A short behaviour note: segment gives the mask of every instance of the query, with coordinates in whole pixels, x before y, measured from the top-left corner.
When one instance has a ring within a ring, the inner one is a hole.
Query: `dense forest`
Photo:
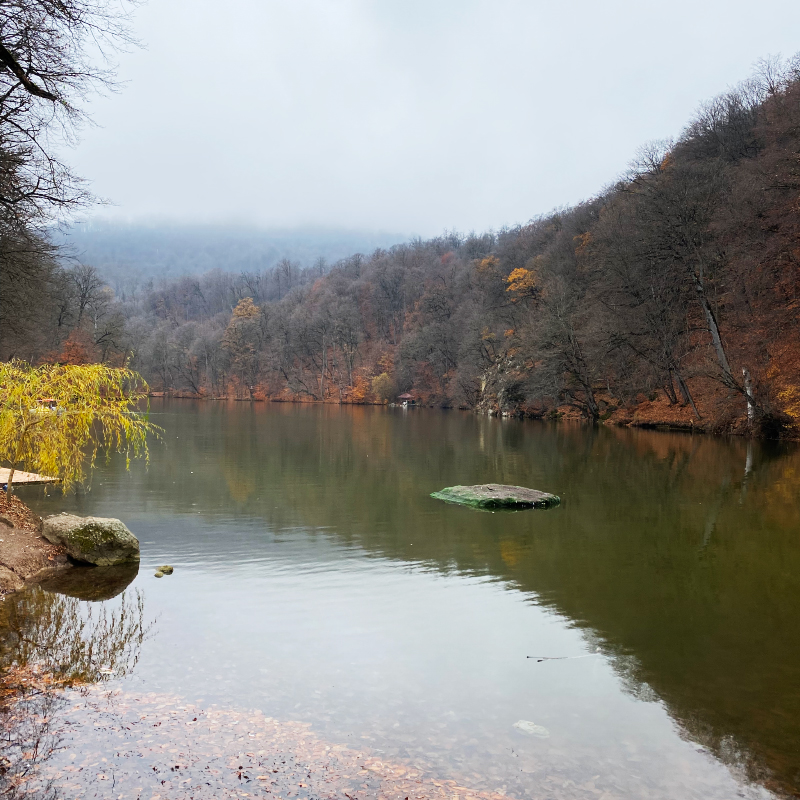
[[[643,147],[626,175],[590,200],[536,218],[524,226],[479,235],[451,233],[346,257],[331,265],[283,260],[268,267],[118,283],[115,293],[95,264],[64,260],[43,231],[32,236],[34,253],[4,234],[2,261],[17,260],[17,279],[3,267],[0,357],[32,360],[129,362],[159,391],[195,396],[345,402],[390,402],[405,392],[421,403],[536,416],[577,416],[638,424],[663,424],[773,436],[794,435],[800,416],[800,328],[798,283],[800,258],[800,60],[761,62],[750,79],[702,106],[678,139]]]

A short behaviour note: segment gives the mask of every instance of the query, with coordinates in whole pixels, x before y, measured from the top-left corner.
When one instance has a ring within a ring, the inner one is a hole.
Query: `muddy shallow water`
[[[800,796],[800,454],[798,450],[709,437],[487,419],[456,412],[156,400],[152,419],[165,429],[163,443],[153,445],[149,469],[138,463],[126,474],[121,458],[99,466],[90,492],[65,498],[30,488],[19,493],[40,514],[62,511],[121,517],[142,541],[142,564],[138,575],[108,576],[92,601],[84,587],[50,585],[13,601],[16,626],[31,625],[48,603],[68,603],[75,615],[119,609],[122,586],[127,604],[139,591],[144,621],[153,624],[129,669],[103,672],[99,688],[68,694],[60,711],[62,745],[43,768],[67,796],[317,796],[445,796],[714,798]],[[429,493],[453,484],[515,483],[560,495],[559,508],[511,513],[479,512],[433,500]],[[174,575],[156,579],[155,566],[174,564]],[[279,752],[294,760],[272,772]]]

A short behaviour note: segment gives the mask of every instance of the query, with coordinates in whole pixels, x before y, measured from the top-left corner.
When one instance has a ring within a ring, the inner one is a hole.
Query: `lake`
[[[684,434],[487,418],[456,411],[367,407],[153,400],[152,420],[164,429],[163,441],[151,444],[151,463],[100,462],[89,490],[67,497],[30,487],[17,493],[41,515],[60,512],[120,517],[141,540],[142,566],[124,595],[129,601],[139,590],[144,616],[153,626],[126,675],[111,675],[101,689],[131,712],[162,699],[165,715],[239,714],[312,739],[318,753],[345,752],[437,785],[457,787],[446,796],[492,793],[513,797],[662,798],[798,797],[800,788],[800,452],[794,447]],[[54,776],[72,775],[75,796],[99,786],[98,771],[116,763],[114,796],[181,797],[173,769],[166,784],[155,766],[132,778],[115,733],[81,718],[80,701],[68,708],[65,744],[52,758]],[[563,503],[555,509],[489,513],[439,502],[428,495],[446,486],[487,482],[517,484],[559,494]],[[246,749],[219,737],[245,796],[274,796],[240,764]],[[35,614],[49,594],[38,590],[16,599],[16,614]],[[122,594],[105,602],[73,601],[80,614],[120,608]],[[284,795],[320,796],[300,782]],[[175,574],[157,580],[153,570],[167,562]],[[353,785],[365,798],[377,790],[367,781]],[[137,744],[137,764],[151,757]]]

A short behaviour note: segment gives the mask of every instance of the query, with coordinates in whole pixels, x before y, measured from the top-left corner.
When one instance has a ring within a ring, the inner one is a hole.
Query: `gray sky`
[[[621,173],[642,143],[678,134],[700,102],[745,78],[758,57],[800,51],[800,1],[676,0],[669,2],[602,0],[270,0],[151,0],[136,12],[135,31],[146,47],[121,57],[122,92],[93,101],[90,112],[99,126],[85,131],[81,144],[67,157],[98,193],[117,204],[102,215],[129,220],[244,222],[270,226],[321,225],[432,235],[447,229],[480,230],[523,222],[551,208],[590,197]]]

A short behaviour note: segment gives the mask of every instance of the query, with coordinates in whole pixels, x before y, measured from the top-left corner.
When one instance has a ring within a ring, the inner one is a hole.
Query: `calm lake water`
[[[115,683],[130,693],[169,692],[201,706],[259,709],[277,720],[307,722],[325,741],[357,745],[394,762],[421,765],[433,775],[518,797],[593,797],[707,798],[800,796],[800,454],[797,449],[701,436],[498,420],[459,412],[303,405],[153,401],[153,421],[165,428],[163,442],[152,444],[150,468],[116,458],[96,470],[90,492],[65,497],[30,488],[18,492],[41,515],[60,511],[120,517],[142,541],[142,567],[127,593],[139,588],[153,631],[132,674]],[[559,494],[563,505],[553,510],[489,514],[443,503],[428,496],[444,486],[485,482],[519,484]],[[154,566],[174,564],[175,575],[156,580]],[[79,729],[72,734],[77,747],[90,734]],[[541,662],[526,656],[568,657]]]

